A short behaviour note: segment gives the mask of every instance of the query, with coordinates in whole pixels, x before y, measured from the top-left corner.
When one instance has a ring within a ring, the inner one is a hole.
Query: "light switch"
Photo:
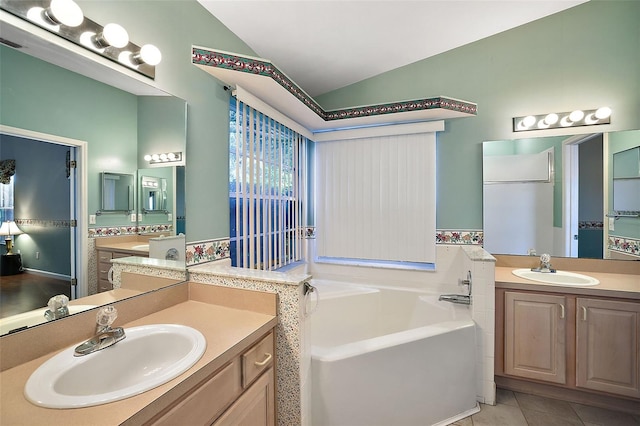
[[[167,219],[168,221],[172,221],[172,214],[170,213],[167,214]]]
[[[609,218],[608,219],[608,227],[609,231],[614,231],[615,229],[615,218],[611,217]]]
[[[96,215],[90,215],[89,218],[89,224],[96,224]]]
[[[131,213],[131,219],[130,217],[131,222],[135,222],[137,221],[137,217],[136,213]]]

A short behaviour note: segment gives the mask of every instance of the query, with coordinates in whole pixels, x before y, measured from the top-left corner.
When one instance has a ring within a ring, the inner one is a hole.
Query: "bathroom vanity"
[[[277,295],[269,293],[194,283],[182,283],[134,298],[114,303],[120,313],[115,325],[127,328],[150,324],[182,324],[196,329],[204,335],[207,345],[204,355],[195,365],[174,379],[144,393],[106,404],[74,409],[52,409],[40,407],[28,402],[23,393],[26,381],[41,364],[61,350],[91,337],[95,327],[95,311],[88,311],[56,322],[4,337],[0,351],[2,366],[0,377],[2,382],[0,424],[111,425],[230,424],[274,425],[276,421],[275,406],[275,327],[278,321],[276,314]],[[101,380],[100,374],[110,374],[106,371],[93,374],[86,380]],[[34,349],[33,341],[40,341],[38,347]]]
[[[628,270],[617,269],[617,273],[606,271],[581,270],[581,273],[600,280],[599,284],[585,287],[548,284],[516,277],[511,266],[496,266],[496,299],[495,372],[497,385],[508,389],[538,394],[640,413],[640,276],[633,262],[626,262]]]
[[[112,265],[110,260],[114,259],[133,256],[142,257],[149,257],[149,238],[160,236],[155,234],[150,236],[132,235],[98,238],[96,240],[97,262],[97,291],[102,292],[112,290],[113,286],[109,280],[109,271]]]

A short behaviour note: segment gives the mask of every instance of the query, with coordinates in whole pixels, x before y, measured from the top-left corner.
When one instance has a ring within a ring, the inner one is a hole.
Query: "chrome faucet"
[[[49,309],[45,310],[44,316],[48,322],[57,319],[65,317],[69,315],[69,311],[68,307],[69,299],[66,295],[57,295],[50,298],[47,305]]]
[[[103,349],[113,345],[126,337],[124,329],[120,327],[112,328],[111,325],[117,317],[117,311],[114,306],[110,305],[100,309],[96,316],[96,333],[93,337],[76,347],[74,352],[74,356],[83,356]]]
[[[550,264],[551,257],[549,254],[545,253],[540,256],[540,263],[539,267],[535,268],[531,268],[531,271],[535,272],[548,273],[554,273],[557,271],[556,270],[552,268],[551,263]]]
[[[447,301],[452,303],[470,305],[471,303],[472,286],[471,271],[468,271],[467,275],[467,279],[460,280],[460,285],[468,285],[468,294],[450,294],[440,295],[439,300],[442,301]]]

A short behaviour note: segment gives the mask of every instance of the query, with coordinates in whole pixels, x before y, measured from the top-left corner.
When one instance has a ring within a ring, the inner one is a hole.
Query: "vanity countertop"
[[[522,290],[530,290],[563,293],[567,293],[591,296],[599,296],[616,297],[640,300],[640,275],[602,272],[576,271],[582,274],[590,276],[599,280],[600,284],[582,287],[552,284],[532,281],[516,276],[511,272],[517,267],[495,267],[495,282],[496,288],[510,288]]]
[[[213,286],[185,283],[192,286],[189,299],[124,324],[117,324],[125,328],[149,324],[169,323],[187,325],[199,330],[206,337],[207,347],[201,359],[185,373],[159,387],[130,398],[98,406],[75,409],[49,409],[36,406],[28,402],[23,394],[25,383],[36,368],[59,351],[54,352],[4,371],[0,373],[1,399],[0,425],[40,424],[61,425],[91,425],[139,424],[143,423],[168,406],[179,396],[205,379],[243,351],[253,342],[265,334],[277,324],[275,313],[276,295],[267,293],[248,297],[228,289],[217,289]],[[100,376],[86,378],[88,380],[100,380]],[[250,298],[252,305],[246,304]]]
[[[132,255],[141,254],[148,256],[149,252],[148,248],[145,249],[135,248],[136,246],[148,244],[148,242],[144,241],[128,241],[124,242],[112,242],[106,243],[96,247],[97,249],[102,250],[110,250],[122,252],[131,253]]]

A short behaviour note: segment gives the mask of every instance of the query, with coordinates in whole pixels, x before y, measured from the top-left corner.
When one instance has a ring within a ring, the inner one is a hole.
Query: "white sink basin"
[[[134,250],[149,250],[149,244],[139,244],[141,245],[137,245],[130,247]]]
[[[591,286],[599,284],[599,280],[589,276],[565,271],[557,271],[554,273],[547,273],[531,271],[530,269],[517,269],[512,271],[513,274],[519,277],[539,282],[559,285],[579,287],[586,286]]]
[[[12,331],[45,323],[47,322],[44,315],[48,308],[42,308],[34,310],[0,319],[0,335],[6,334]],[[91,309],[97,307],[94,305],[69,305],[68,307],[70,315],[76,313]]]
[[[46,361],[31,375],[26,384],[24,392],[27,399],[36,405],[51,408],[78,408],[99,405],[131,397],[161,385],[178,376],[195,364],[202,356],[206,348],[205,338],[199,331],[187,326],[168,324],[158,324],[125,329],[126,338],[112,346],[85,356],[74,357],[74,350],[77,345],[68,348]]]

